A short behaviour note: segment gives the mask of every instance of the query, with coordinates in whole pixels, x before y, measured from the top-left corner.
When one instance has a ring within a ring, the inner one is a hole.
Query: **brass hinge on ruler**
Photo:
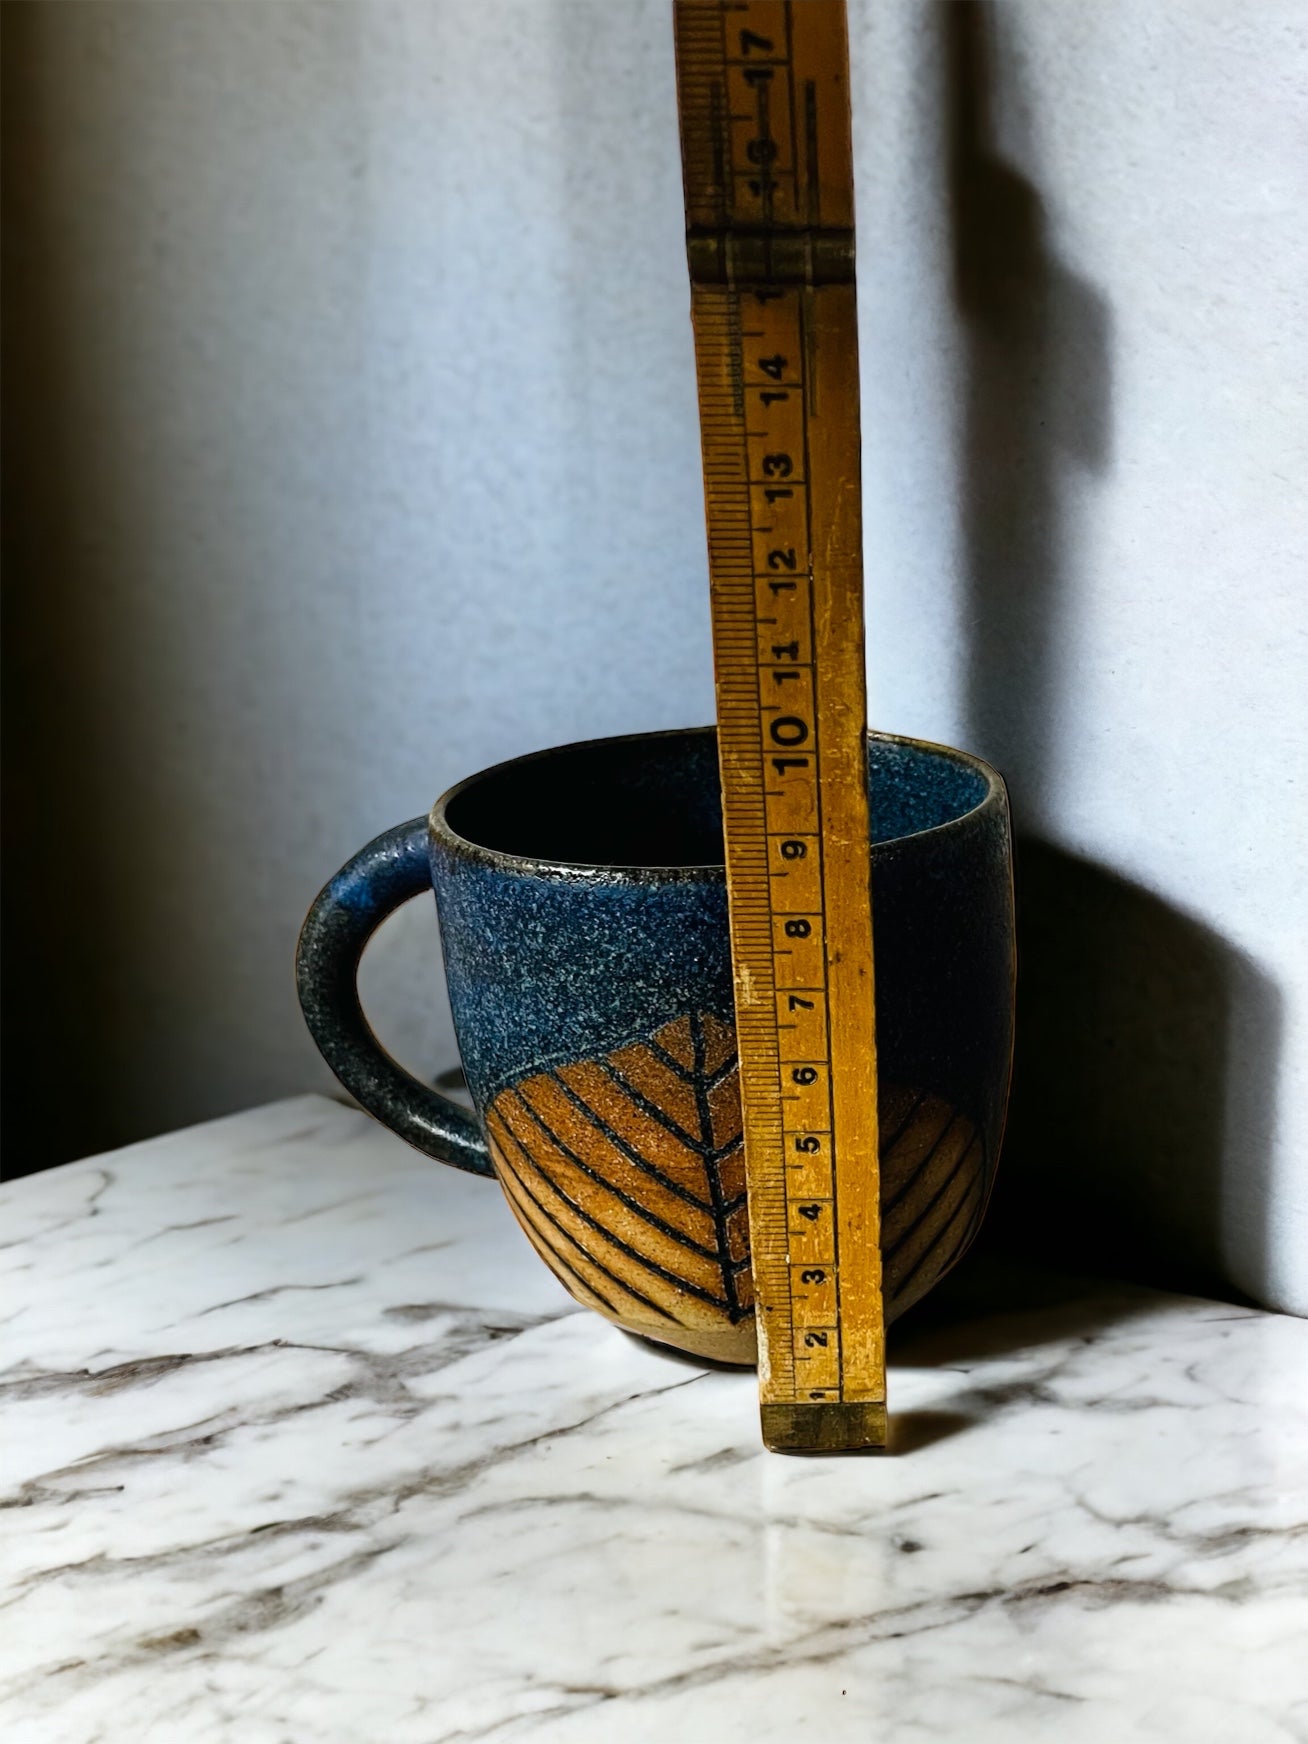
[[[764,1441],[776,1451],[842,1450],[885,1446],[886,1422],[866,741],[858,402],[847,37],[843,0],[675,0],[677,66],[710,568],[720,755]]]

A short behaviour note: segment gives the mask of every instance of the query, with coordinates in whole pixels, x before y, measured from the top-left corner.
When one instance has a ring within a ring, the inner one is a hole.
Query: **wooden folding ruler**
[[[675,0],[676,53],[710,567],[720,753],[764,1442],[777,1451],[839,1450],[885,1446],[886,1421],[867,778],[857,354],[848,57],[844,0]]]

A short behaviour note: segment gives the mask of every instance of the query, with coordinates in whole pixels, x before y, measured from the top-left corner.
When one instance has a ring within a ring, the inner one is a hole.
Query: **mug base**
[[[757,1346],[756,1323],[752,1317],[736,1326],[722,1330],[710,1328],[698,1329],[681,1327],[674,1338],[668,1336],[665,1328],[643,1325],[630,1320],[620,1321],[623,1329],[662,1347],[727,1366],[749,1368],[757,1367]]]

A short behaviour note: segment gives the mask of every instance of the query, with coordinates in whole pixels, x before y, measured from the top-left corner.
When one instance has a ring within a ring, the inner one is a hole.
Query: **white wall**
[[[710,718],[711,674],[668,8],[664,0],[170,0],[46,0],[9,7],[15,289],[13,609],[31,760],[21,874],[60,914],[28,939],[34,980],[60,992],[38,1033],[72,1056],[95,1138],[130,1137],[327,1081],[299,1024],[289,973],[295,928],[315,888],[349,851],[474,768],[550,741]],[[878,724],[973,746],[1005,768],[1026,831],[1030,1036],[1013,1179],[1031,1201],[1121,1232],[1125,1247],[1308,1312],[1304,866],[1303,405],[1303,8],[1213,0],[1006,0],[991,13],[912,0],[853,4],[872,711]],[[426,905],[390,926],[366,967],[366,998],[384,1035],[427,1072],[453,1061]]]

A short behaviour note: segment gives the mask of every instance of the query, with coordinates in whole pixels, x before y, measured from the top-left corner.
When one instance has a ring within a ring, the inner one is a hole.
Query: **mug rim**
[[[725,861],[688,865],[633,865],[549,859],[489,848],[455,832],[445,815],[449,805],[479,783],[508,771],[564,754],[597,747],[716,734],[716,723],[711,725],[610,735],[548,747],[501,761],[456,782],[435,801],[428,815],[429,840],[464,860],[532,876],[575,880],[662,883],[725,880]],[[977,803],[955,817],[920,830],[882,839],[871,846],[874,859],[901,848],[942,836],[978,819],[986,811],[1007,805],[1005,782],[996,769],[974,754],[929,740],[868,729],[867,740],[911,747],[970,770],[984,780],[987,788]]]

